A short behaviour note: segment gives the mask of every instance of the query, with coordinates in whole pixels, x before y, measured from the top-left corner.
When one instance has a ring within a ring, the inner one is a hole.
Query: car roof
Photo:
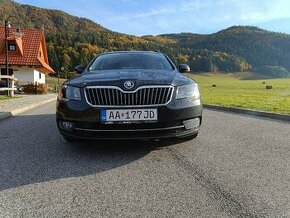
[[[132,50],[134,51],[113,51],[101,53],[100,55],[111,54],[120,54],[124,53],[129,54],[159,54],[163,55],[164,54],[158,51],[138,51]]]

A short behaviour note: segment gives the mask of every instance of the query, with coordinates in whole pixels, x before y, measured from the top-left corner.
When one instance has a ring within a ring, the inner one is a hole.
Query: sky
[[[111,30],[123,33],[141,36],[142,35],[155,35],[169,33],[192,32],[192,33],[209,34],[234,25],[247,25],[256,26],[265,29],[278,32],[290,33],[290,0],[80,0],[76,1],[70,0],[16,0],[16,2],[23,4],[28,4],[45,8],[62,10],[73,15],[90,19],[103,26]]]

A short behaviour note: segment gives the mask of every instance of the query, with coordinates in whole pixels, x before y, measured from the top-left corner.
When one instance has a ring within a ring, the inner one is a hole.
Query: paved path
[[[16,98],[7,100],[1,100],[0,103],[0,113],[7,112],[9,112],[13,110],[21,108],[37,103],[53,98],[56,98],[57,95],[54,93],[49,93],[45,95],[20,95],[19,94],[20,98]]]
[[[20,95],[19,98],[15,98],[7,100],[1,100],[0,103],[0,120],[1,120],[24,113],[25,112],[36,107],[40,106],[55,100],[57,96],[56,94],[48,94],[44,95]]]
[[[19,116],[0,121],[0,217],[290,217],[290,123],[208,110],[204,110],[204,121],[199,137],[195,140],[184,142],[171,140],[171,143],[119,142],[81,142],[72,146],[63,140],[57,131],[55,123],[55,103],[52,102]]]

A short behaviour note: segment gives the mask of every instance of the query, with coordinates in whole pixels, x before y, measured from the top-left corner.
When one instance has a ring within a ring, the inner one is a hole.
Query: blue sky
[[[252,25],[273,31],[290,33],[290,0],[80,0],[76,1],[70,0],[16,0],[17,2],[46,8],[62,10],[73,15],[88,18],[111,30],[124,33],[136,35],[155,35],[163,33],[174,33],[185,32],[202,33],[206,34],[215,32],[233,25]]]

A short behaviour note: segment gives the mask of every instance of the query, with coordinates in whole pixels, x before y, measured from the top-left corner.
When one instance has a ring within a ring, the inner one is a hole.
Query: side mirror
[[[190,72],[190,67],[186,64],[180,64],[178,68],[179,72],[181,73],[185,73]]]
[[[75,67],[74,70],[76,72],[80,74],[84,71],[85,67],[81,65],[79,65]]]

